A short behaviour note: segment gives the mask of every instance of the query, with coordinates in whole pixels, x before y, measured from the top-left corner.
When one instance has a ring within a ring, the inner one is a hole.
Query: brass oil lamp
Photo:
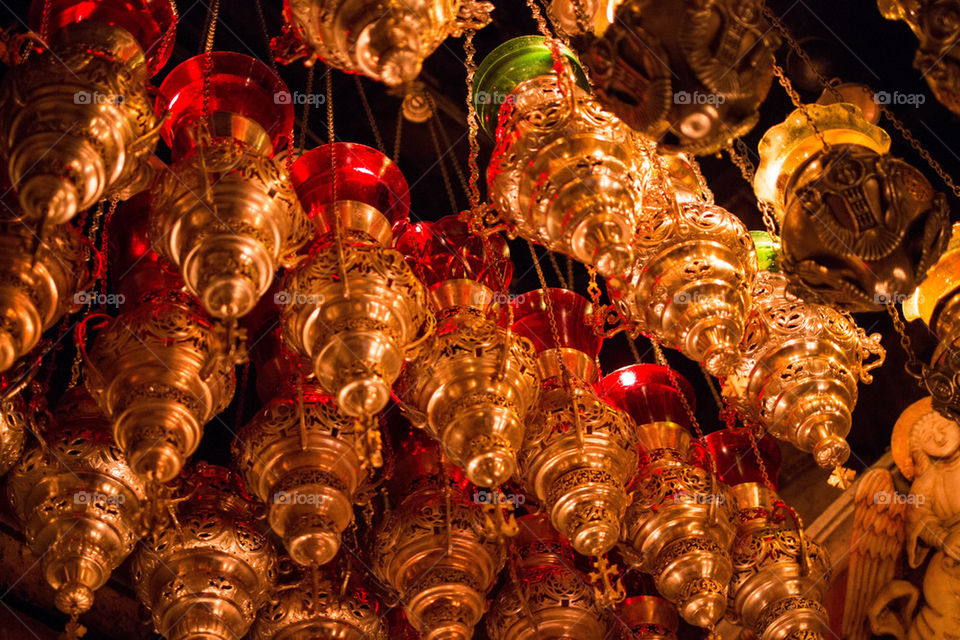
[[[847,460],[850,450],[845,438],[852,425],[851,415],[857,400],[857,382],[872,382],[870,371],[883,363],[885,351],[880,344],[880,334],[867,335],[847,313],[830,306],[807,301],[789,291],[790,282],[784,275],[762,269],[753,283],[752,300],[740,349],[742,356],[733,373],[724,380],[723,393],[734,408],[749,421],[759,424],[772,435],[812,454],[819,465],[826,468],[840,467]],[[767,240],[765,233],[756,231],[761,242]]]
[[[275,300],[280,304],[284,338],[295,351],[311,359],[318,384],[332,396],[343,411],[352,416],[372,416],[384,408],[390,398],[390,388],[399,375],[405,358],[414,354],[418,343],[427,336],[432,315],[428,312],[426,291],[400,253],[393,249],[393,226],[407,218],[410,194],[400,170],[386,156],[366,146],[347,143],[320,146],[302,155],[292,166],[293,183],[302,204],[318,226],[317,237],[308,256],[298,268],[285,274]]]
[[[575,567],[574,554],[568,543],[553,528],[545,515],[527,515],[516,519],[520,532],[512,539],[513,551],[509,559],[511,576],[495,595],[486,620],[486,629],[490,640],[558,640],[576,638],[608,638],[610,622],[609,614],[597,598],[587,578]]]
[[[640,595],[626,598],[622,603],[618,615],[627,628],[620,636],[620,640],[677,640],[677,631],[679,627],[679,620],[677,612],[673,605],[665,599],[652,595]]]
[[[910,294],[947,246],[950,237],[949,218],[945,195],[935,191],[923,174],[905,162],[888,154],[890,139],[885,131],[869,123],[858,108],[844,102],[827,105],[810,104],[793,112],[784,122],[767,131],[758,146],[761,161],[755,176],[754,191],[759,199],[770,204],[780,223],[782,247],[781,268],[796,283],[816,292],[826,302],[854,312],[872,311]]]
[[[957,26],[960,19],[960,9],[955,2],[934,0],[877,0],[878,7],[882,15],[889,20],[901,20],[907,24],[919,40],[913,63],[915,69],[920,71],[937,100],[955,114],[960,114],[960,85],[957,80],[960,69],[960,56],[955,49],[960,37]]]
[[[593,266],[606,277],[619,275],[631,265],[631,244],[639,216],[646,162],[636,151],[638,135],[616,117],[602,109],[592,97],[582,68],[568,48],[558,49],[564,68],[561,78],[555,71],[552,51],[541,36],[524,36],[501,44],[484,59],[477,71],[473,97],[482,129],[496,142],[487,173],[488,190],[497,212],[516,235]]]
[[[322,565],[332,560],[340,547],[341,533],[353,520],[353,505],[359,489],[368,479],[369,471],[358,456],[357,445],[364,432],[355,419],[343,413],[330,396],[324,393],[313,380],[303,380],[310,367],[284,348],[277,328],[258,338],[253,349],[258,389],[265,406],[238,433],[232,448],[234,467],[240,472],[251,491],[269,507],[268,518],[272,529],[282,540],[291,558],[300,565]]]
[[[315,640],[319,639],[354,640],[388,640],[384,614],[384,606],[354,576],[344,584],[343,578],[329,571],[325,571],[314,580],[309,574],[299,576],[293,581],[277,586],[258,615],[257,621],[247,637],[251,640]]]
[[[481,536],[485,516],[479,503],[470,498],[469,484],[456,467],[443,463],[439,447],[434,441],[411,431],[398,438],[393,477],[388,483],[388,493],[394,507],[375,530],[371,562],[375,575],[402,597],[407,618],[424,640],[469,640],[486,609],[486,598],[504,564],[504,549],[499,542]]]
[[[88,261],[92,254],[95,264],[94,271],[99,271],[100,256],[81,233],[69,225],[46,226],[38,232],[27,220],[0,216],[0,273],[5,274],[0,287],[0,312],[4,319],[0,332],[0,372],[6,371],[39,343],[42,333],[53,326],[66,314],[79,310],[91,294],[86,290],[93,285],[94,276],[89,272]]]
[[[609,0],[589,26],[594,29],[574,41],[591,73],[599,102],[633,128],[672,147],[699,154],[712,154],[751,130],[759,118],[758,109],[770,89],[773,77],[774,53],[780,41],[763,15],[763,0],[751,0],[733,3],[721,0]]]
[[[16,380],[16,374],[21,373],[15,370],[13,376],[0,375],[0,475],[5,475],[18,461],[23,453],[27,436],[27,431],[31,429],[30,418],[34,412],[30,402],[25,399],[21,393],[30,381],[27,373],[23,382]]]
[[[519,460],[519,471],[526,491],[543,505],[554,527],[583,555],[600,556],[610,550],[620,537],[622,520],[629,501],[626,486],[637,470],[637,437],[634,425],[628,414],[611,406],[597,395],[593,387],[599,374],[595,360],[603,339],[594,333],[591,317],[592,307],[588,301],[574,292],[562,289],[535,290],[514,299],[514,331],[532,341],[536,349],[542,388],[539,405],[528,415],[526,432]]]
[[[77,386],[69,390],[61,400],[53,417],[53,426],[44,436],[46,443],[34,445],[13,469],[7,479],[7,493],[14,511],[25,526],[27,545],[40,560],[44,577],[56,592],[55,603],[58,609],[73,617],[90,610],[95,591],[105,584],[111,574],[132,551],[143,534],[140,516],[146,500],[145,484],[128,466],[123,454],[114,443],[109,422],[83,387]]]
[[[318,58],[328,65],[346,72],[361,74],[390,86],[402,85],[415,81],[420,72],[423,61],[450,35],[459,35],[467,20],[483,27],[489,20],[490,4],[473,0],[332,0],[284,0],[284,34],[272,43],[280,61],[287,63],[305,55],[310,65]]]
[[[730,549],[735,533],[736,504],[732,495],[713,474],[709,465],[698,466],[691,461],[691,422],[686,407],[695,407],[694,390],[683,377],[663,365],[639,364],[622,368],[606,376],[599,385],[605,401],[630,414],[636,424],[641,450],[637,474],[630,487],[634,499],[626,512],[623,535],[625,559],[636,568],[651,574],[661,595],[676,605],[680,616],[693,625],[711,629],[722,619],[726,607],[727,587],[733,571]]]
[[[929,271],[926,278],[903,304],[903,316],[909,321],[921,319],[939,339],[929,365],[919,372],[932,398],[932,404],[935,409],[955,419],[960,418],[960,365],[956,355],[960,349],[960,298],[957,294],[960,290],[960,223],[954,223],[950,240],[947,249]]]
[[[190,58],[171,71],[161,86],[156,108],[167,116],[161,132],[176,158],[168,171],[164,172],[153,186],[151,196],[151,240],[162,254],[178,267],[189,290],[199,298],[205,311],[215,318],[234,320],[248,313],[269,286],[279,265],[292,266],[295,251],[312,236],[312,227],[299,204],[284,166],[274,157],[292,132],[293,108],[287,87],[267,66],[246,55],[229,52],[214,52]]]
[[[157,120],[148,91],[148,79],[166,64],[172,50],[177,18],[172,0],[95,0],[33,0],[29,21],[36,32],[45,28],[48,48],[38,49],[8,72],[0,94],[0,152],[8,162],[9,178],[20,197],[25,218],[34,222],[64,223],[105,197],[130,195],[146,188],[154,175],[148,161],[155,148]]]
[[[114,273],[122,275],[116,288],[125,304],[116,319],[99,313],[89,315],[77,326],[76,341],[83,351],[85,385],[112,422],[116,440],[135,474],[164,483],[176,477],[185,461],[197,448],[204,424],[227,407],[232,398],[235,384],[234,361],[223,334],[184,289],[181,279],[151,251],[146,238],[144,198],[138,198],[117,209],[111,230]],[[98,335],[88,351],[84,348],[89,330],[95,327]]]
[[[634,242],[635,260],[622,282],[612,288],[611,293],[632,334],[649,335],[666,346],[680,350],[686,357],[701,363],[711,375],[724,376],[732,369],[738,357],[738,346],[742,336],[744,317],[750,305],[750,285],[757,271],[756,253],[748,230],[736,216],[711,202],[705,201],[691,191],[689,178],[692,168],[679,155],[662,157],[662,170],[653,169],[645,177],[645,199]]]
[[[756,456],[747,432],[725,429],[705,435],[705,445],[712,453],[722,480],[730,487],[739,509],[736,519],[737,533],[733,548],[734,573],[730,585],[727,615],[731,621],[753,632],[759,640],[822,640],[833,637],[823,602],[830,583],[830,564],[825,551],[815,542],[806,538],[802,528],[770,484],[775,483],[780,464],[780,451],[775,440],[767,436],[756,441]]]
[[[420,280],[428,287],[430,302],[438,318],[436,330],[419,357],[408,365],[401,380],[401,396],[423,414],[428,432],[441,443],[449,458],[463,469],[472,483],[484,487],[495,487],[510,479],[517,470],[516,458],[523,441],[526,414],[539,398],[540,382],[532,343],[502,326],[504,294],[513,270],[503,236],[493,235],[486,241],[470,234],[465,223],[450,215],[434,223],[423,222],[410,225],[398,239],[398,248],[406,254]]]
[[[151,612],[155,630],[169,640],[233,640],[245,636],[276,582],[278,569],[276,554],[269,539],[258,530],[252,511],[253,503],[245,491],[240,478],[225,468],[200,463],[180,477],[181,489],[173,522],[159,531],[154,540],[141,546],[132,562],[133,581],[138,598]]]

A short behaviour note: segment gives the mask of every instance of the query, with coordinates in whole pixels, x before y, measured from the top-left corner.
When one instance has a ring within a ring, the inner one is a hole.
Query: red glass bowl
[[[653,364],[636,364],[619,369],[605,376],[597,385],[598,393],[611,405],[628,413],[637,425],[642,425],[657,422],[673,422],[689,429],[692,425],[681,400],[681,396],[671,379],[671,370],[664,366]],[[672,374],[687,400],[691,409],[695,411],[696,403],[695,393],[691,384],[676,371]]]
[[[97,22],[123,28],[136,39],[144,53],[149,74],[154,75],[166,64],[171,54],[177,21],[171,0],[34,0],[31,5],[29,17],[30,27],[40,33],[45,4],[49,5],[47,38],[66,26],[87,21]]]
[[[585,353],[592,359],[597,356],[602,345],[602,337],[595,334],[590,322],[592,311],[592,305],[586,298],[566,289],[553,288],[548,290],[549,299],[545,295],[544,291],[540,289],[516,296],[511,302],[514,314],[513,330],[518,334],[531,340],[538,352],[556,348],[568,348]],[[548,299],[552,304],[558,332],[559,344],[554,344],[547,304]]]
[[[280,149],[292,131],[294,112],[290,92],[284,83],[270,68],[254,58],[240,53],[218,51],[192,57],[174,68],[160,86],[156,104],[156,113],[169,115],[161,130],[162,137],[175,153],[181,154],[194,146],[190,136],[180,135],[183,129],[203,120],[204,75],[208,72],[206,58],[210,56],[209,98],[208,113],[225,112],[236,114],[254,121],[265,131],[272,141],[274,153]]]
[[[408,185],[399,167],[378,150],[357,143],[335,143],[320,146],[305,153],[292,164],[291,171],[292,182],[302,206],[311,218],[326,215],[327,207],[333,200],[333,182],[331,178],[331,148],[335,154],[333,160],[336,167],[336,198],[341,201],[348,200],[361,202],[374,208],[382,214],[394,225],[407,219],[410,203]],[[335,221],[324,218],[327,228],[335,228]]]
[[[718,474],[721,481],[730,486],[749,482],[765,484],[764,478],[752,447],[748,433],[743,429],[723,429],[706,435],[701,443],[694,447],[693,462],[706,469],[711,469],[707,451],[712,453],[716,461]],[[758,449],[774,489],[778,488],[778,478],[782,462],[779,444],[773,436],[765,435],[757,440]]]
[[[486,243],[479,237],[470,233],[468,225],[451,214],[435,222],[416,222],[406,226],[397,241],[397,249],[409,257],[418,276],[428,287],[447,280],[462,279],[477,281],[495,291],[499,291],[509,284],[513,271],[506,242],[501,235],[491,235]]]

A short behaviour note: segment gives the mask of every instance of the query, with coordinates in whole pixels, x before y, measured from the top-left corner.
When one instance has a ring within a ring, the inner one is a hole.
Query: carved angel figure
[[[893,457],[901,472],[912,484],[907,494],[896,493],[890,472],[875,469],[864,476],[856,495],[853,539],[842,637],[853,640],[870,638],[869,630],[878,635],[892,635],[901,640],[955,640],[960,637],[960,424],[934,411],[929,396],[913,404],[902,413],[894,428],[891,443]],[[931,550],[935,551],[926,567],[921,588],[895,577],[904,543],[909,568],[919,568]],[[913,615],[922,592],[923,601],[918,612]]]

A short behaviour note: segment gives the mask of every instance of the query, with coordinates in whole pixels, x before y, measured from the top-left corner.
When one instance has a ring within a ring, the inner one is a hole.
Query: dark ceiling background
[[[958,175],[960,159],[955,148],[960,121],[934,99],[912,62],[916,40],[904,23],[883,20],[873,0],[768,0],[768,4],[796,36],[826,76],[870,85],[872,89],[926,94],[926,103],[918,107],[900,106],[894,110],[951,175]],[[427,125],[404,122],[399,163],[410,185],[413,220],[433,220],[467,206],[454,166],[466,174],[467,137],[462,39],[450,39],[426,62],[421,78],[439,105],[437,120],[442,130],[436,147]],[[898,413],[923,394],[903,371],[904,356],[886,313],[861,314],[857,319],[868,332],[882,332],[888,353],[886,364],[876,372],[874,384],[863,387],[849,440],[854,451],[849,465],[859,470],[877,460],[889,445],[889,435]],[[250,54],[270,64],[267,41],[281,31],[281,0],[222,0],[214,48]],[[762,227],[752,190],[726,157],[701,157],[703,171],[718,203],[741,217],[752,229]],[[333,99],[337,139],[375,146],[377,142],[358,95],[355,77],[333,71]],[[513,37],[537,31],[523,0],[497,0],[492,23],[476,35],[477,63],[496,45]],[[158,80],[182,61],[200,52],[209,0],[179,0],[180,22],[174,54]],[[236,401],[221,418],[209,424],[198,456],[225,465],[232,430],[258,407],[251,384],[240,416]],[[391,154],[401,100],[373,82],[361,77],[375,123]],[[706,431],[720,428],[717,407],[697,365],[670,351],[666,357],[696,386],[698,398],[697,414]],[[761,123],[745,139],[753,153],[764,130],[782,121],[793,108],[785,92],[775,84],[761,110]],[[813,75],[783,46],[777,55],[806,102],[815,100],[821,91]],[[539,286],[525,242],[510,243],[516,265],[513,291],[519,294]],[[601,356],[604,372],[632,363],[633,357],[622,334],[608,341]],[[20,32],[25,30],[27,2],[0,1],[0,26]],[[936,188],[946,189],[913,149],[882,121],[894,140],[893,151],[925,172]],[[327,139],[325,106],[313,107],[308,111],[308,148],[322,143]],[[307,72],[300,61],[278,69],[292,91],[306,92]],[[919,321],[908,329],[923,358],[928,358],[934,339]],[[57,380],[67,381],[74,350],[68,346],[56,355]],[[323,93],[325,67],[318,65],[312,91]],[[481,136],[480,168],[482,177],[491,144]],[[457,207],[449,204],[442,167],[447,169]],[[576,290],[586,292],[586,271],[576,267]],[[644,361],[652,361],[652,351],[643,339],[637,343]],[[547,259],[542,262],[550,285],[558,283]],[[299,105],[297,115],[299,123],[304,106]],[[264,28],[258,16],[261,2]],[[958,200],[947,193],[953,207]]]

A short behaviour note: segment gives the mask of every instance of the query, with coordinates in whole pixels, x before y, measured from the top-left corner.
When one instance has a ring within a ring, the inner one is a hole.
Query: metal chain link
[[[743,140],[738,138],[725,149],[732,162],[737,166],[745,181],[750,185],[752,191],[755,173],[755,169],[749,158],[749,150]],[[757,203],[765,229],[774,238],[779,237],[776,220],[771,204],[757,198]]]
[[[386,155],[386,149],[379,128],[373,115],[371,107],[359,74],[353,75],[357,90],[369,124],[376,142],[376,146],[380,152]]]
[[[885,304],[885,308],[892,321],[894,329],[898,335],[901,346],[907,357],[907,361],[904,366],[905,371],[919,382],[923,387],[923,365],[917,356],[913,348],[911,339],[906,332],[905,324],[898,309],[889,299]]]
[[[305,91],[306,99],[302,112],[300,122],[300,128],[297,147],[302,152],[305,145],[312,100],[310,98],[313,91],[314,80],[316,65],[312,65],[307,69],[307,74]],[[329,78],[332,76],[332,71],[328,69],[325,77]]]
[[[814,134],[823,146],[824,150],[828,150],[830,146],[809,110],[807,105],[803,103],[798,93],[782,68],[775,61],[773,64],[773,71],[779,83],[788,95],[795,108],[799,109],[806,119]]]
[[[554,252],[548,250],[547,254],[550,262],[555,272],[561,287],[565,289],[572,289],[572,287],[568,285],[567,281],[562,272]]]
[[[714,204],[714,195],[702,173],[701,167],[692,154],[683,154],[683,155],[695,176],[698,183],[698,186],[704,201],[710,204]]]
[[[399,159],[402,136],[404,118],[403,114],[402,103],[398,108],[397,123],[395,129],[394,143],[392,160],[396,165]]]
[[[455,216],[459,214],[459,210],[447,167],[444,160],[436,128],[435,119],[435,115],[428,120],[427,124],[430,135],[433,142],[445,189],[450,203],[452,214]]]
[[[960,198],[960,188],[937,160],[927,151],[913,134],[890,110],[886,105],[877,103],[879,110],[899,133],[921,157],[940,178],[956,197]]]
[[[267,27],[261,0],[254,0],[259,24],[266,46],[269,63],[273,71],[278,74],[279,72],[278,66],[270,44],[270,38]]]
[[[479,126],[473,96],[474,79],[477,67],[475,60],[476,52],[474,42],[475,30],[469,28],[464,35],[464,45],[467,93],[466,100],[468,127],[468,141],[469,145],[468,160],[468,171],[469,201],[470,209],[475,217],[480,215],[479,209],[481,201],[479,187],[479,170],[478,166],[479,146],[478,136]]]

